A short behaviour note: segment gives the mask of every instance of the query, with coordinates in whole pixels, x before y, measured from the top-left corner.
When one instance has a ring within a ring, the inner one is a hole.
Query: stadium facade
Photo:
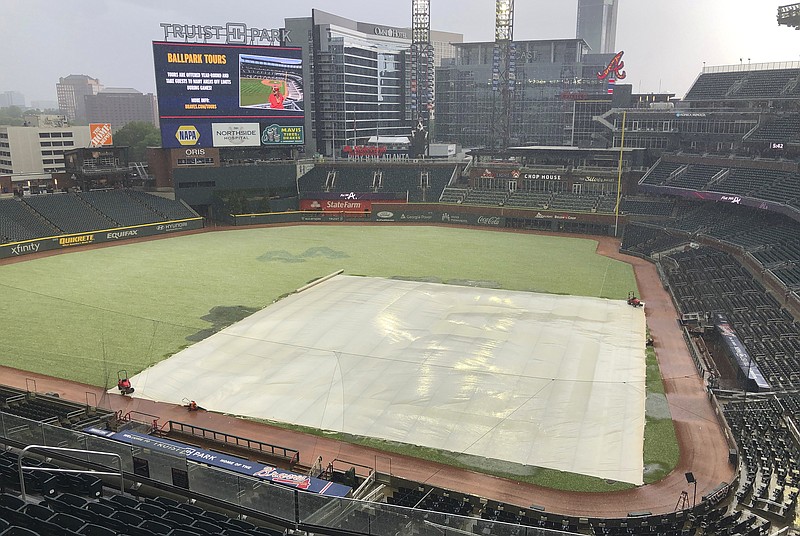
[[[516,60],[516,83],[512,92],[510,137],[512,144],[550,146],[592,146],[593,134],[599,130],[591,118],[611,109],[612,101],[607,82],[598,79],[597,73],[602,71],[612,58],[611,54],[589,54],[589,47],[583,39],[515,41],[514,45]],[[495,67],[495,42],[456,44],[456,58],[437,69],[436,79],[437,111],[436,134],[437,141],[455,142],[467,146],[496,146],[492,130],[500,94],[491,86]]]
[[[286,28],[294,38],[292,45],[302,47],[306,91],[312,103],[307,111],[305,130],[315,134],[306,138],[306,154],[340,155],[343,147],[362,146],[377,142],[378,138],[391,139],[407,136],[414,117],[411,104],[410,50],[412,35],[411,29],[355,21],[314,9],[310,17],[285,19]],[[453,52],[451,43],[463,41],[460,34],[431,31],[431,40],[437,55],[435,61],[440,62]]]

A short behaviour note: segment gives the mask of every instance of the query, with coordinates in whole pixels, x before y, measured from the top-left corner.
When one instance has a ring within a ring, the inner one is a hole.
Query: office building
[[[389,140],[408,136],[414,116],[410,100],[410,63],[411,29],[355,21],[314,9],[310,17],[285,19],[285,26],[294,40],[289,45],[303,47],[305,93],[312,96],[306,112],[305,130],[315,134],[306,138],[306,152],[328,155],[341,154],[343,147],[365,145],[377,142],[379,138]],[[460,41],[464,38],[459,34],[431,32],[431,40],[435,50],[451,54],[450,43]]]
[[[56,172],[64,172],[64,152],[78,147],[88,147],[90,138],[88,126],[66,127],[50,127],[44,128],[32,127],[0,126],[0,174],[30,174]]]
[[[577,32],[576,37],[585,40],[594,54],[616,53],[615,44],[617,21],[617,14],[619,5],[618,0],[578,0],[577,25]]]
[[[88,95],[96,95],[103,88],[98,80],[85,75],[68,75],[70,76],[60,78],[56,88],[59,108],[62,114],[66,116],[68,120],[74,123],[83,124],[87,123],[85,103],[85,97]]]
[[[25,97],[22,93],[15,91],[5,91],[0,93],[0,108],[5,108],[13,106],[24,108],[25,106]]]
[[[110,123],[114,131],[118,130],[130,122],[136,121],[149,123],[158,127],[156,98],[152,93],[144,94],[132,88],[105,88],[96,94],[85,96],[86,118],[88,123]]]

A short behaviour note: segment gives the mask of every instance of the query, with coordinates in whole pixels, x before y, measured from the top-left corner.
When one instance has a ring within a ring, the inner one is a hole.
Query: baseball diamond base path
[[[160,403],[105,393],[104,389],[0,366],[0,383],[24,389],[34,389],[39,392],[55,392],[65,399],[93,404],[116,411],[131,412],[157,416],[161,423],[173,420],[300,450],[300,461],[306,465],[321,455],[326,463],[335,459],[373,467],[378,471],[406,479],[524,507],[539,505],[547,512],[586,517],[624,517],[630,512],[650,512],[654,514],[672,512],[682,491],[689,490],[684,474],[691,471],[697,480],[697,497],[702,497],[723,482],[732,482],[735,468],[728,462],[729,448],[708,398],[703,381],[698,375],[679,328],[677,314],[669,295],[662,285],[654,265],[645,260],[618,253],[619,241],[611,237],[590,237],[571,235],[560,235],[597,240],[599,254],[631,264],[634,270],[641,298],[646,302],[645,313],[660,367],[680,449],[680,459],[675,469],[659,482],[618,492],[598,493],[559,491],[358,446],[343,442],[282,429],[205,411],[189,413],[180,405]]]

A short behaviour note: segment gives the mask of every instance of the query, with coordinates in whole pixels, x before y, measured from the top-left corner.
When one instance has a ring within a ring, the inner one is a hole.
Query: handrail
[[[273,457],[280,457],[289,460],[290,466],[300,462],[300,454],[299,450],[294,449],[271,444],[197,426],[186,423],[168,420],[169,431],[181,433],[205,439],[248,450],[267,454]]]
[[[122,467],[122,457],[118,454],[105,452],[40,445],[28,445],[22,449],[18,455],[18,469],[20,482],[21,498],[24,502],[26,499],[26,494],[23,470],[26,470],[67,473],[90,474],[108,476],[115,476],[118,474],[120,478],[120,492],[124,494],[124,477]],[[50,468],[33,466],[29,467],[24,466],[22,461],[25,453],[36,449],[40,449],[46,451],[71,452],[78,453],[93,454],[101,456],[113,457],[117,460],[119,468],[119,472],[105,472],[89,470]]]

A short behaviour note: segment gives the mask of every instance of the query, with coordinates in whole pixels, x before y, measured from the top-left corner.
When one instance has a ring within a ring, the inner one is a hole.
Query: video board
[[[157,42],[153,42],[153,50],[162,144],[166,148],[197,147],[247,147],[297,145],[304,143],[304,91],[301,48],[284,47]]]

